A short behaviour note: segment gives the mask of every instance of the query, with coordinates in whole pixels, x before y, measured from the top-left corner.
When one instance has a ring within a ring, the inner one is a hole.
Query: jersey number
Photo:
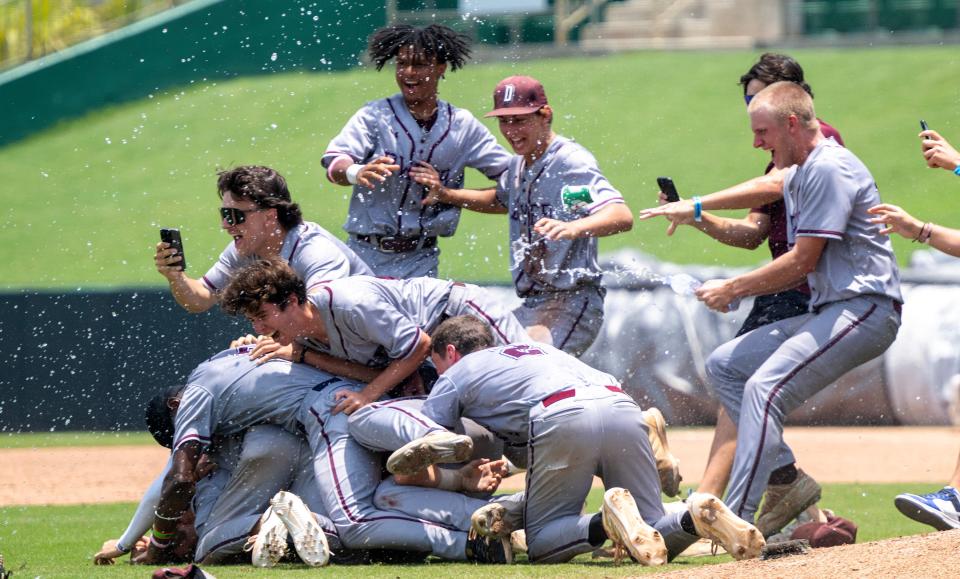
[[[537,347],[529,345],[514,345],[502,349],[500,353],[505,356],[515,359],[519,359],[521,357],[531,355],[544,355],[544,351]]]

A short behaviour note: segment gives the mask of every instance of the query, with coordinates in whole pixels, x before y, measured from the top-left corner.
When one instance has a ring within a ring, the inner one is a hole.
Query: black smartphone
[[[930,129],[925,121],[926,120],[920,119],[920,123],[921,129],[922,131],[926,131]]]
[[[668,177],[658,177],[657,181],[660,191],[664,193],[668,202],[676,202],[680,200],[677,190],[672,179]]]
[[[183,272],[186,268],[186,261],[183,249],[182,241],[179,229],[168,229],[164,228],[160,230],[160,235],[161,241],[170,245],[170,247],[176,250],[177,254],[181,256],[180,268]]]

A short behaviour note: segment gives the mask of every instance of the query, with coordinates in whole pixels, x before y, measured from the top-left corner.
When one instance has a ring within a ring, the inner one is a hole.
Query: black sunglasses
[[[273,208],[259,208],[247,210],[242,210],[234,208],[221,207],[219,210],[221,218],[226,221],[228,225],[235,225],[245,223],[247,213],[265,211]]]

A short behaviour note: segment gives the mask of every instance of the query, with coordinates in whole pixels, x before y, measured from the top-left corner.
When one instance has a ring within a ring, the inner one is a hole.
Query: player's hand
[[[462,490],[468,492],[492,493],[496,491],[501,481],[508,473],[505,460],[490,461],[486,458],[473,460],[459,469],[462,479]]]
[[[378,184],[383,182],[396,171],[400,171],[400,165],[395,163],[394,159],[389,156],[381,156],[363,167],[357,175],[357,183],[363,186],[372,189]]]
[[[731,304],[738,298],[733,292],[730,280],[706,280],[695,292],[696,297],[711,309],[723,313],[729,313]]]
[[[161,241],[157,243],[155,254],[155,266],[158,272],[170,281],[173,281],[182,276],[185,275],[179,264],[184,260],[182,254],[178,254],[176,249],[171,248],[170,244]]]
[[[581,233],[576,221],[567,222],[549,218],[540,218],[534,225],[534,231],[549,240],[572,240],[580,237]]]
[[[131,564],[148,565],[154,565],[169,562],[171,558],[170,554],[172,550],[168,548],[162,550],[150,545],[149,547],[140,553],[134,554],[131,555]]]
[[[202,453],[199,459],[194,470],[194,475],[197,481],[205,478],[214,472],[219,468],[218,464],[206,453]]]
[[[922,152],[929,168],[942,168],[951,171],[955,170],[960,163],[960,153],[947,141],[938,133],[932,130],[928,130],[920,132]]]
[[[439,174],[433,166],[424,161],[419,161],[417,165],[412,166],[409,171],[410,178],[417,183],[425,187],[425,195],[421,201],[422,206],[428,206],[444,202],[445,198],[445,189],[443,185]]]
[[[256,345],[249,355],[250,360],[255,360],[258,364],[262,364],[272,359],[277,358],[292,361],[298,359],[299,355],[299,350],[295,351],[295,348],[302,348],[302,345],[295,345],[292,343],[284,346],[269,336],[259,336],[256,341]]]
[[[885,227],[879,232],[885,234],[896,233],[908,239],[917,239],[919,236],[924,223],[913,217],[898,206],[884,203],[875,206],[868,209],[868,213],[878,216],[870,219],[871,223],[881,224]]]
[[[117,548],[118,539],[111,539],[104,542],[100,550],[94,555],[93,562],[96,565],[112,565],[116,563],[115,559],[124,555],[125,553]]]
[[[245,345],[255,344],[258,340],[258,336],[251,334],[247,334],[231,341],[228,348],[238,348]]]
[[[694,204],[692,200],[682,200],[677,202],[663,204],[657,207],[641,210],[637,219],[645,220],[660,216],[664,217],[670,221],[667,231],[668,236],[673,235],[677,227],[682,224],[694,223]]]
[[[332,412],[333,415],[343,412],[348,415],[352,413],[373,401],[374,400],[362,391],[358,392],[346,389],[342,389],[334,394],[334,399],[337,403]]]

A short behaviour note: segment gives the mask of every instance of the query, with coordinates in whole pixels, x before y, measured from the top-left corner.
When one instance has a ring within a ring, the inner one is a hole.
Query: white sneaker
[[[630,492],[622,488],[615,487],[605,491],[601,512],[603,528],[614,546],[614,561],[618,564],[622,561],[625,551],[639,564],[650,566],[666,564],[667,560],[667,548],[660,533],[644,522]]]
[[[512,525],[505,519],[506,511],[505,507],[499,503],[493,502],[485,505],[477,509],[471,516],[471,525],[470,534],[476,536],[498,539],[509,537],[514,530]]]
[[[718,498],[708,493],[693,493],[686,500],[698,535],[718,543],[737,560],[757,558],[765,545],[765,541],[759,530],[751,524],[738,517]]]
[[[274,567],[286,553],[288,532],[284,523],[277,515],[272,506],[269,506],[261,517],[258,534],[248,538],[244,550],[251,551],[251,561],[253,566],[263,568]]]
[[[271,506],[283,523],[293,540],[296,551],[303,562],[311,566],[319,567],[328,564],[331,552],[325,534],[313,514],[299,497],[289,492],[280,491],[271,500]]]
[[[387,462],[387,469],[391,474],[411,475],[416,474],[432,464],[465,462],[473,453],[473,444],[470,437],[443,431],[436,431],[408,443],[391,454]]]
[[[643,411],[644,420],[648,426],[648,436],[653,452],[661,484],[662,492],[668,496],[678,496],[680,488],[681,476],[679,467],[680,461],[670,451],[667,440],[665,419],[659,409],[652,407]]]

